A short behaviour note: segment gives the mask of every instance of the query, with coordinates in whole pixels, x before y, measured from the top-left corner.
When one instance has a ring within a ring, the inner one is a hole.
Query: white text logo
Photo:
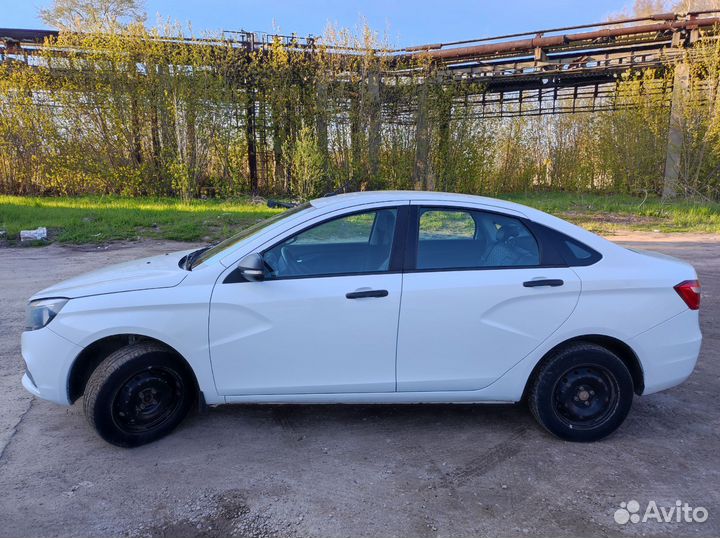
[[[641,507],[639,502],[635,500],[620,503],[620,508],[615,511],[614,516],[615,522],[621,525],[629,523],[649,522],[666,523],[680,522],[691,523],[691,522],[702,523],[706,521],[709,515],[707,509],[703,507],[692,507],[686,502],[678,500],[672,506],[660,506],[653,500],[649,501],[644,511],[641,511]]]

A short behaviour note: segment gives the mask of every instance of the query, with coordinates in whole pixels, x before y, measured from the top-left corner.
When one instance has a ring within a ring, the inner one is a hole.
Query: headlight
[[[66,298],[52,298],[48,299],[42,299],[29,302],[26,308],[26,330],[35,330],[46,326],[60,311],[69,300]]]

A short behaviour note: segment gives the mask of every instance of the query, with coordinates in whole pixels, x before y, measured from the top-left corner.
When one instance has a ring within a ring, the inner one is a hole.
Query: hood
[[[33,296],[30,300],[48,297],[57,297],[76,298],[88,296],[148,289],[173,287],[179,284],[188,275],[188,271],[179,267],[178,263],[184,255],[193,250],[186,250],[118,264],[77,276],[44,289]]]

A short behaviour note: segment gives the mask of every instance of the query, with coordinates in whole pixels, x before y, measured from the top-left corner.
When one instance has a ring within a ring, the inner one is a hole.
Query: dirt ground
[[[104,443],[87,427],[80,404],[67,409],[29,397],[19,384],[22,368],[19,345],[26,300],[33,292],[59,280],[111,263],[186,247],[182,244],[149,242],[98,247],[0,248],[0,536],[343,536],[511,536],[720,535],[720,408],[717,397],[720,378],[720,238],[646,233],[611,237],[687,259],[696,266],[703,284],[702,327],[705,339],[697,370],[685,384],[665,392],[637,399],[627,421],[615,435],[599,443],[582,445],[562,442],[541,431],[523,406],[227,406],[192,415],[172,436],[150,445],[127,451]],[[672,507],[677,499],[709,510],[706,523],[615,523],[613,515],[621,503],[632,500]]]

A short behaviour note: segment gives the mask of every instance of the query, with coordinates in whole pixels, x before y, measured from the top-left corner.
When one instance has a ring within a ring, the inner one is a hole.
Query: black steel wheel
[[[161,425],[172,417],[181,403],[185,387],[181,376],[174,370],[162,367],[151,367],[131,376],[120,388],[115,396],[112,406],[112,417],[118,428],[129,433],[140,433],[148,431]]]
[[[627,367],[619,357],[608,349],[595,344],[578,343],[567,347],[545,361],[531,383],[528,400],[531,411],[540,424],[552,433],[565,440],[585,442],[601,439],[616,430],[625,419],[631,406],[634,392],[632,377]]]
[[[102,362],[90,377],[85,390],[84,407],[87,419],[103,439],[118,446],[131,447],[149,443],[166,435],[180,423],[190,408],[195,397],[196,391],[192,374],[182,360],[170,350],[154,342],[143,342],[125,347],[113,353]]]
[[[556,412],[562,420],[576,428],[585,429],[596,427],[601,424],[611,416],[618,403],[619,391],[617,380],[610,370],[601,366],[589,364],[585,364],[567,370],[556,382],[553,394]]]

